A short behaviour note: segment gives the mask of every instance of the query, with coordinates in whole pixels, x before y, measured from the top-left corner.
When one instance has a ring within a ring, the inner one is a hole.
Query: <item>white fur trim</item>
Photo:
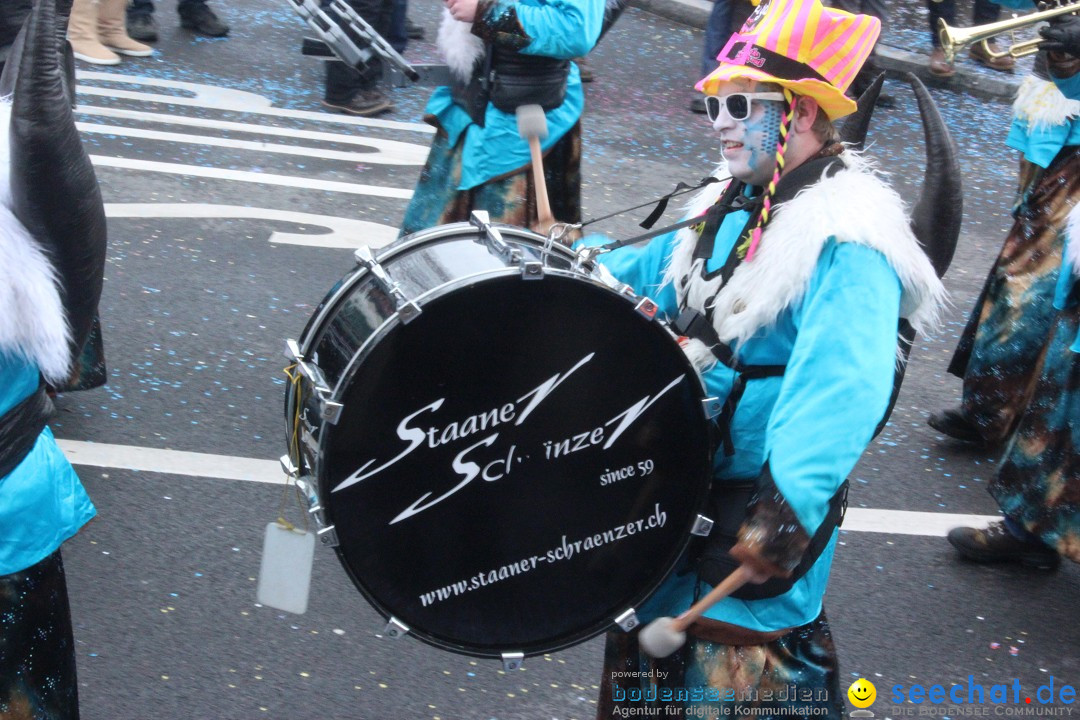
[[[827,239],[862,244],[881,252],[900,279],[902,290],[900,316],[908,319],[918,333],[934,328],[947,293],[909,227],[909,219],[899,195],[872,171],[867,160],[848,149],[841,157],[847,168],[802,190],[795,198],[776,207],[753,261],[740,264],[724,288],[717,293],[720,280],[703,281],[700,272],[700,262],[691,258],[699,237],[691,228],[681,229],[665,275],[665,283],[674,282],[679,299],[691,307],[702,308],[706,299],[716,295],[713,323],[720,339],[737,347],[763,328],[773,324],[782,311],[798,302],[805,292]],[[699,214],[718,199],[725,186],[712,185],[700,191],[691,202],[688,216]],[[726,177],[726,168],[722,165],[714,176]],[[690,277],[687,285],[682,284],[682,277]]]
[[[444,8],[437,36],[437,46],[451,71],[463,83],[469,82],[474,66],[484,55],[484,45],[483,40],[471,33],[472,24],[454,19],[450,14],[448,9]]]
[[[64,313],[54,269],[43,252],[11,210],[10,165],[8,134],[11,107],[9,101],[0,101],[0,351],[21,356],[35,363],[48,381],[57,384],[67,378],[70,365],[69,337],[70,333]]]
[[[1068,99],[1053,82],[1029,75],[1021,82],[1013,107],[1013,117],[1027,122],[1029,131],[1063,124],[1080,115],[1080,101]]]
[[[1080,278],[1080,205],[1074,207],[1070,213],[1067,224],[1066,261],[1066,266],[1071,267],[1074,275]]]

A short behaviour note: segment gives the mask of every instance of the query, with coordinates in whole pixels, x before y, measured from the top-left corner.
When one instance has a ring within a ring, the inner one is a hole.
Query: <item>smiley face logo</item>
[[[849,688],[847,693],[850,703],[858,708],[866,708],[873,704],[876,699],[876,689],[873,684],[864,678],[860,678],[853,683]]]

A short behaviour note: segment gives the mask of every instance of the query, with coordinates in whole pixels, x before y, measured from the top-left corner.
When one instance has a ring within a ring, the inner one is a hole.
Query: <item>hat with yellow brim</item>
[[[719,67],[696,84],[695,89],[707,94],[715,94],[723,82],[744,79],[777,84],[797,94],[813,98],[831,119],[835,120],[855,111],[857,106],[845,93],[870,54],[880,33],[880,21],[872,16],[852,14],[823,6],[819,0],[764,0],[739,32],[733,35],[718,56]]]

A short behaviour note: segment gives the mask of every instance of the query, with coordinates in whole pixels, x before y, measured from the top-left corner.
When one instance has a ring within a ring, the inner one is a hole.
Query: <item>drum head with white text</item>
[[[340,422],[324,429],[319,492],[340,542],[339,555],[355,584],[379,611],[407,626],[411,633],[437,646],[477,656],[497,656],[506,652],[543,653],[584,641],[609,628],[616,617],[644,601],[673,567],[706,496],[711,459],[701,384],[688,360],[664,327],[638,313],[628,299],[592,282],[557,273],[528,281],[516,273],[489,278],[422,303],[422,313],[407,324],[396,324],[366,351],[344,384]]]

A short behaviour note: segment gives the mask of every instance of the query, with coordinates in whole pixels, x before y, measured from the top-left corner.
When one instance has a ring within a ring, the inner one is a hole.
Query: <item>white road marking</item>
[[[90,159],[96,167],[108,167],[142,171],[184,175],[224,180],[318,190],[401,199],[412,198],[413,190],[336,181],[320,180],[293,176],[243,171],[152,161],[91,155]]]
[[[200,135],[177,133],[129,127],[80,122],[75,125],[83,133],[103,134],[152,140],[265,152],[300,156],[306,158],[316,158],[345,161],[355,163],[409,165],[423,165],[426,159],[425,154],[415,153],[403,162],[401,157],[390,156],[378,151],[368,152],[344,151],[303,146],[277,144],[258,141],[250,141]]]
[[[286,476],[277,461],[132,446],[116,445],[59,439],[58,443],[71,462],[77,465],[145,472],[274,484],[283,484]],[[843,531],[923,536],[944,537],[950,528],[963,525],[980,527],[1000,518],[992,516],[855,508],[848,509],[843,527]]]
[[[106,217],[123,218],[227,218],[271,220],[292,223],[330,231],[321,234],[293,232],[273,231],[267,239],[269,243],[352,250],[365,245],[372,248],[380,248],[394,241],[398,234],[398,229],[388,225],[353,219],[266,208],[200,203],[105,203]]]
[[[193,117],[171,114],[147,112],[115,108],[79,105],[76,110],[77,114],[147,122],[205,128],[268,136],[286,137],[295,139],[356,145],[374,149],[378,152],[367,154],[381,159],[365,158],[364,162],[409,165],[423,165],[430,148],[425,145],[351,134],[325,132]]]
[[[194,83],[120,74],[79,70],[77,74],[77,79],[162,87],[187,91],[192,96],[158,94],[83,85],[76,85],[79,94],[166,104],[209,108],[270,116],[330,123],[383,128],[433,134],[436,129],[426,124],[391,121],[320,112],[296,110],[272,107],[269,99],[254,93]]]

